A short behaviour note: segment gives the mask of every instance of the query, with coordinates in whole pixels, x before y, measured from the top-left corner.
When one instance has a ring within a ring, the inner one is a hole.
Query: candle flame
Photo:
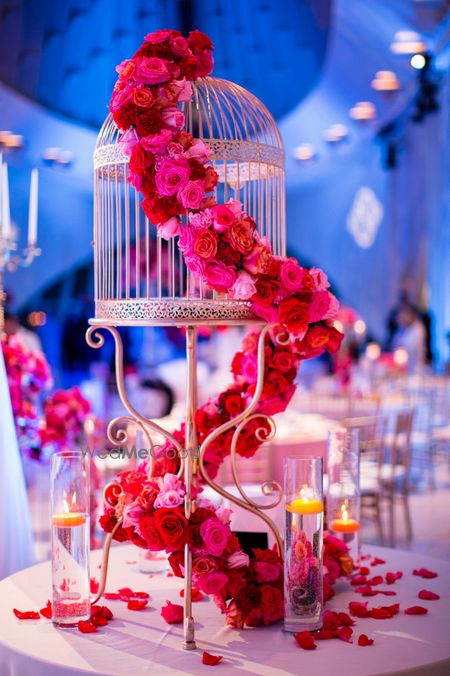
[[[348,519],[348,511],[347,504],[345,503],[343,503],[341,507],[341,516],[342,520],[347,521]]]

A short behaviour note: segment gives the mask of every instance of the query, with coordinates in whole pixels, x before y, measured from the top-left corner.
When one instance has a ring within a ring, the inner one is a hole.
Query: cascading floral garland
[[[212,43],[207,35],[193,30],[186,39],[178,31],[161,30],[148,35],[136,55],[117,66],[119,76],[109,106],[117,126],[123,133],[119,142],[123,152],[129,156],[129,181],[143,196],[142,207],[162,239],[178,238],[178,245],[188,269],[208,287],[231,298],[250,301],[254,315],[279,326],[267,335],[264,387],[256,413],[272,415],[285,410],[295,391],[294,381],[301,361],[339,348],[342,336],[332,325],[339,304],[330,291],[326,275],[319,269],[304,269],[293,259],[273,255],[269,241],[259,235],[254,221],[235,199],[219,205],[212,193],[218,182],[218,175],[210,164],[211,151],[204,142],[184,131],[185,117],[179,105],[192,101],[193,94],[191,82],[210,74],[213,68]],[[154,464],[152,479],[145,471],[119,476],[122,494],[112,494],[101,523],[110,532],[121,516],[124,524],[116,534],[116,539],[129,540],[146,549],[167,551],[175,574],[182,576],[183,546],[187,540],[192,546],[195,585],[206,593],[211,593],[231,624],[239,626],[272,622],[283,616],[281,557],[274,551],[257,550],[250,561],[229,527],[229,514],[202,502],[188,522],[183,513],[184,486],[176,477],[180,459],[168,453],[172,443],[166,442]],[[195,416],[199,444],[213,430],[245,410],[254,391],[257,378],[257,332],[247,336],[232,363],[233,383],[217,397],[198,409]],[[233,428],[210,444],[205,454],[205,469],[213,479],[223,459],[230,453]],[[237,453],[250,458],[263,442],[257,428],[270,426],[263,418],[250,420],[239,437]],[[173,434],[180,444],[184,444],[184,427]],[[277,341],[279,331],[290,336],[288,341]]]

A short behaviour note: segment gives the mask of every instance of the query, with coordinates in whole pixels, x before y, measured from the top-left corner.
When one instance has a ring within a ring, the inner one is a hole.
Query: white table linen
[[[13,606],[22,610],[39,609],[50,595],[50,564],[44,563],[16,574],[0,583],[0,675],[5,676],[73,676],[83,674],[95,674],[99,676],[160,674],[175,676],[188,673],[195,675],[208,673],[208,667],[201,664],[202,650],[225,656],[217,672],[226,676],[258,674],[276,676],[299,674],[303,676],[365,676],[371,674],[411,674],[423,676],[443,676],[450,674],[450,643],[448,630],[450,614],[449,575],[450,567],[446,562],[415,554],[370,546],[370,552],[385,559],[388,564],[372,568],[374,574],[402,570],[405,576],[389,588],[398,592],[396,597],[379,596],[367,599],[370,607],[400,602],[402,611],[390,620],[357,619],[354,628],[354,644],[335,640],[319,642],[316,650],[309,652],[299,649],[292,636],[283,632],[281,622],[274,626],[240,630],[228,628],[214,603],[206,599],[194,604],[198,651],[186,652],[181,649],[182,625],[167,625],[160,615],[160,607],[168,600],[179,604],[180,579],[163,575],[149,576],[138,572],[138,551],[129,545],[113,548],[108,591],[114,591],[123,586],[129,586],[136,591],[148,591],[152,597],[148,609],[140,612],[129,611],[121,601],[105,601],[116,617],[108,626],[91,635],[80,634],[76,629],[55,629],[49,620],[18,621],[12,613]],[[347,610],[349,600],[364,600],[341,581],[340,591],[327,607],[336,610]],[[411,575],[416,567],[427,567],[440,573],[436,579],[426,580]],[[406,616],[402,610],[411,605],[423,605],[429,608],[428,616]],[[416,594],[425,587],[442,595],[439,601],[420,601]],[[375,646],[360,648],[355,641],[362,632],[375,639]],[[98,578],[99,551],[92,554],[91,574]]]

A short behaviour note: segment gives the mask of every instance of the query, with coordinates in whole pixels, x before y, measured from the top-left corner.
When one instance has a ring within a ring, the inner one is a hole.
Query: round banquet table
[[[48,619],[17,621],[11,609],[30,610],[44,606],[50,591],[50,563],[46,562],[21,571],[0,582],[2,609],[0,616],[0,676],[67,676],[83,674],[138,676],[148,674],[206,674],[209,668],[201,663],[202,650],[224,656],[223,662],[216,667],[218,674],[259,674],[275,676],[298,674],[304,676],[406,674],[433,676],[450,674],[450,637],[448,628],[450,619],[449,564],[426,556],[378,547],[370,547],[369,553],[386,560],[386,564],[373,567],[374,575],[402,569],[404,576],[389,588],[398,592],[396,597],[378,596],[366,599],[353,592],[347,582],[340,581],[336,595],[326,606],[333,610],[347,610],[350,600],[369,600],[369,607],[399,602],[402,608],[419,604],[430,608],[427,616],[407,616],[403,612],[388,620],[356,619],[353,637],[363,633],[376,640],[373,646],[364,648],[335,639],[319,642],[316,651],[304,651],[297,646],[292,636],[283,632],[281,623],[267,627],[239,630],[228,628],[214,603],[207,598],[194,604],[198,650],[187,652],[181,648],[182,626],[166,624],[160,615],[160,607],[168,600],[178,603],[182,580],[165,574],[150,576],[137,571],[138,552],[133,546],[113,547],[107,591],[115,591],[125,585],[136,591],[148,591],[152,598],[145,611],[130,611],[122,601],[106,601],[114,614],[114,621],[94,634],[81,634],[75,629],[56,629]],[[438,578],[427,580],[412,575],[412,569],[423,566],[439,573]],[[416,593],[424,588],[440,593],[442,599],[435,601],[419,601]],[[100,552],[92,552],[91,575],[97,577]]]

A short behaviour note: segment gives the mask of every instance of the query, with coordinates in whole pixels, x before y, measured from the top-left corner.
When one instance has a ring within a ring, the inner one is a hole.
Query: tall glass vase
[[[326,507],[327,527],[331,533],[344,541],[349,548],[349,553],[355,562],[359,557],[360,511],[360,490],[359,471],[360,467],[359,436],[357,429],[349,430],[342,428],[329,432],[328,443],[328,458],[327,462],[328,484]]]
[[[285,540],[284,563],[284,630],[291,632],[319,629],[322,625],[323,597],[323,580],[322,561],[323,539],[323,458],[286,458],[284,470],[285,492]]]
[[[89,503],[90,492],[89,487],[89,460],[79,452],[68,452],[62,451],[53,455],[51,459],[51,480],[50,485],[52,536],[52,619],[54,624],[62,626],[74,626],[78,621],[90,619],[90,588],[89,565],[90,542]]]

